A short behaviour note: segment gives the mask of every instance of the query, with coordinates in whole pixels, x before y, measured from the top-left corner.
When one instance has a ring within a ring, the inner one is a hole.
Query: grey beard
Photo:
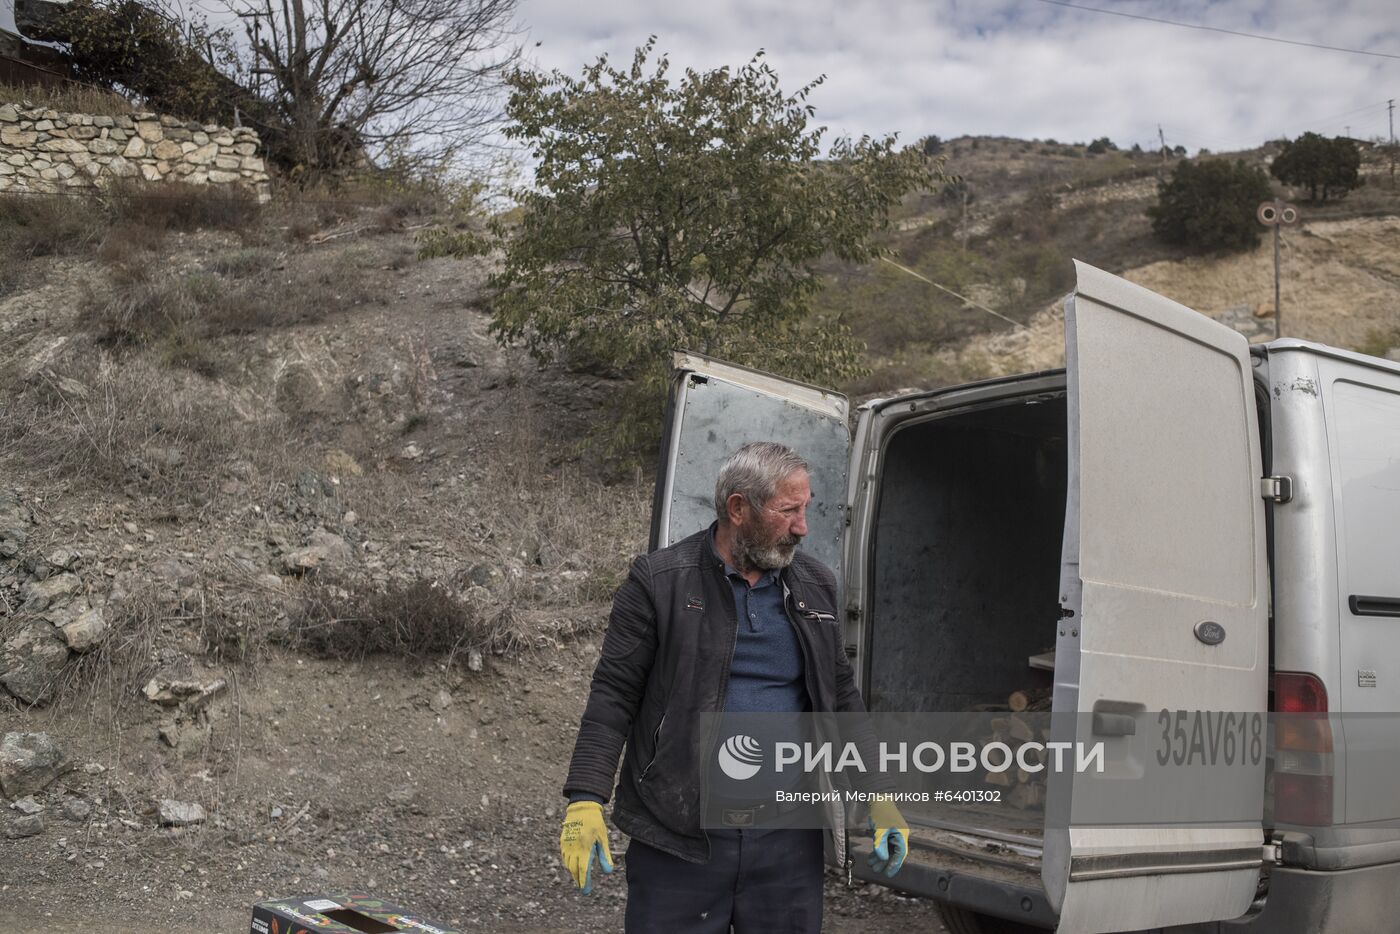
[[[737,534],[735,540],[733,549],[738,571],[742,572],[753,570],[770,570],[784,568],[791,564],[800,538],[780,539],[777,543],[767,546],[759,546],[747,540],[742,534]]]

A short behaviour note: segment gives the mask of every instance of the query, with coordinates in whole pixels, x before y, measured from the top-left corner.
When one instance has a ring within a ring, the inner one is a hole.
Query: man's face
[[[741,564],[740,571],[752,568],[764,570],[786,567],[790,564],[798,544],[808,531],[805,514],[808,503],[813,499],[807,471],[796,471],[779,482],[772,497],[760,508],[745,502],[742,519],[735,527],[735,559]]]

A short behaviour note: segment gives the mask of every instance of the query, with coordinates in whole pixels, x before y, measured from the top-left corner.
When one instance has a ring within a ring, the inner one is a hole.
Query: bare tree
[[[252,55],[249,85],[272,113],[249,115],[271,132],[284,135],[285,148],[305,171],[315,173],[353,163],[361,150],[372,157],[390,153],[416,161],[441,163],[482,138],[502,112],[497,93],[504,75],[519,57],[514,21],[517,0],[223,0],[243,21]]]

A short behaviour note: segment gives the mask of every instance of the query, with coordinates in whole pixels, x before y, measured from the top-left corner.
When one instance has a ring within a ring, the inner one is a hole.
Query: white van
[[[718,462],[748,439],[790,443],[812,463],[814,500],[804,548],[833,567],[843,584],[849,652],[871,711],[959,711],[1025,685],[1027,657],[1054,645],[1053,712],[1092,715],[1097,740],[1112,746],[1129,714],[1203,710],[1315,712],[1326,716],[1272,736],[1268,764],[1231,771],[1220,797],[1240,803],[1229,819],[1204,826],[1086,826],[1075,821],[1076,774],[1050,775],[1047,809],[1061,807],[1064,820],[1010,830],[970,809],[957,821],[908,810],[912,854],[891,886],[934,898],[954,934],[1051,929],[1072,934],[1170,929],[1175,932],[1365,932],[1400,930],[1400,739],[1393,718],[1360,715],[1400,711],[1400,364],[1289,338],[1257,346],[1203,315],[1094,267],[1077,263],[1078,284],[1066,307],[1066,368],[869,401],[859,408],[852,439],[847,401],[838,394],[690,354],[678,354],[653,512],[652,548],[661,547],[709,524]],[[848,865],[861,873],[869,840],[855,837]]]

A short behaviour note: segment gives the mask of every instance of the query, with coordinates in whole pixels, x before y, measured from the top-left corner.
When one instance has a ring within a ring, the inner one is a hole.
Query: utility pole
[[[1260,223],[1273,229],[1274,265],[1274,336],[1276,340],[1282,335],[1281,314],[1280,255],[1281,226],[1294,226],[1300,220],[1296,207],[1279,199],[1275,199],[1258,205],[1256,216]]]
[[[1393,190],[1395,186],[1395,148],[1396,144],[1394,130],[1394,109],[1395,103],[1393,98],[1387,101],[1388,108],[1389,126],[1390,183],[1390,186]]]
[[[1162,127],[1159,122],[1158,129],[1163,168],[1165,168],[1167,161],[1167,149],[1165,145],[1164,133],[1163,132]]]
[[[968,238],[967,215],[967,210],[969,195],[969,190],[964,182],[962,193],[962,215],[961,219],[962,235],[962,251],[965,253],[967,249]]]
[[[1281,314],[1280,260],[1280,230],[1281,224],[1275,223],[1273,228],[1274,290],[1274,336],[1276,340],[1280,338],[1282,333]]]

